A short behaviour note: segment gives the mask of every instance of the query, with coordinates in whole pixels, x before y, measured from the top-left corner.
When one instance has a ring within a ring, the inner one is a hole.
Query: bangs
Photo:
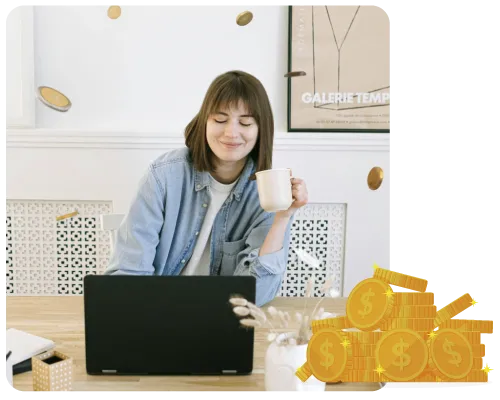
[[[251,114],[259,122],[260,109],[256,97],[249,92],[247,87],[242,82],[237,79],[235,79],[220,87],[219,91],[215,94],[213,103],[209,107],[209,114],[213,114],[219,111],[234,109],[237,109],[241,101],[242,106],[245,110],[245,114]]]

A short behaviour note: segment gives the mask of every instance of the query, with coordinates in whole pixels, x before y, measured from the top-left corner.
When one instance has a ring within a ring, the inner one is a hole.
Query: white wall
[[[7,122],[7,127],[28,128],[34,126],[35,122],[35,99],[33,95],[34,89],[34,62],[33,39],[33,7],[19,7],[11,11],[6,21],[6,57],[8,61],[6,65],[6,74],[8,78],[6,82],[7,102],[6,106]]]
[[[122,7],[122,16],[116,20],[107,18],[107,6],[66,7],[35,7],[35,39],[36,85],[53,86],[68,96],[74,105],[72,110],[65,115],[58,114],[40,104],[37,105],[37,128],[92,129],[142,132],[147,131],[180,132],[195,114],[211,81],[218,75],[231,69],[242,69],[256,76],[266,88],[277,117],[276,130],[286,131],[286,80],[283,76],[287,71],[287,7],[248,7],[254,14],[254,20],[242,28],[235,23],[236,17],[244,8],[236,7]]]
[[[198,109],[206,89],[216,75],[231,69],[242,69],[256,75],[267,89],[276,118],[274,167],[289,167],[307,182],[311,203],[347,203],[344,295],[348,293],[357,282],[373,274],[373,262],[389,268],[389,136],[385,134],[286,133],[286,111],[287,95],[285,74],[287,63],[287,7],[251,7],[255,20],[246,27],[236,26],[234,17],[244,9],[237,7],[186,8],[170,7],[122,7],[122,17],[117,20],[108,19],[105,7],[35,7],[34,22],[35,84],[53,86],[69,96],[74,105],[68,113],[59,113],[36,103],[36,129],[8,129],[7,134],[7,195],[8,199],[112,200],[115,212],[125,212],[148,162],[163,152],[183,145],[182,130]],[[366,183],[367,173],[374,166],[381,166],[385,172],[384,182],[378,191],[369,190]]]
[[[21,81],[21,18],[19,8],[16,3],[11,3],[9,7],[0,6],[0,51],[2,55],[2,62],[0,62],[0,120],[5,120],[9,118],[18,118],[22,116]]]

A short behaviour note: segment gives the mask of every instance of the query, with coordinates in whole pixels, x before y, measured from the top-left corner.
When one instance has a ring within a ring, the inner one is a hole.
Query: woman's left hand
[[[299,178],[291,178],[293,202],[287,211],[277,212],[283,215],[289,217],[293,215],[297,210],[307,204],[308,200],[308,195],[307,188],[306,184],[304,180]]]

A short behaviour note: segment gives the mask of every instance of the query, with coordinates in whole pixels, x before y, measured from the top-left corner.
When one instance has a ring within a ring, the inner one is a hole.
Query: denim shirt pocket
[[[237,265],[237,257],[240,252],[246,247],[245,238],[231,242],[223,242],[222,249],[222,257],[220,275],[233,275]]]

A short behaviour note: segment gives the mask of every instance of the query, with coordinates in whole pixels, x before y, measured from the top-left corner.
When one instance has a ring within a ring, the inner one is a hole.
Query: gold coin
[[[307,348],[307,359],[309,367],[316,378],[324,382],[337,382],[345,369],[351,363],[347,361],[351,358],[351,353],[350,346],[343,346],[344,337],[341,332],[333,329],[323,329],[312,336]]]
[[[481,333],[481,335],[491,335],[495,334],[495,321],[491,320],[480,320],[473,318],[452,318],[443,322],[443,323],[436,327],[436,329],[445,328],[451,328],[456,329],[460,331],[477,331]]]
[[[448,378],[436,377],[436,381],[439,382],[487,382],[488,380],[488,374],[486,373],[482,370],[471,370],[471,371],[466,377],[459,379],[452,379]]]
[[[63,94],[57,90],[50,87],[42,86],[38,88],[38,97],[41,102],[47,106],[57,111],[66,112],[71,108],[71,103],[69,99]]]
[[[438,311],[435,320],[435,326],[440,326],[444,322],[452,318],[471,306],[472,299],[469,294],[465,294],[448,305],[444,307]]]
[[[392,271],[382,268],[377,268],[374,273],[374,278],[379,279],[387,283],[397,286],[421,292],[425,292],[428,282],[427,280],[407,275]]]
[[[483,344],[471,344],[472,348],[473,355],[474,359],[480,359],[480,358],[485,356],[485,345]],[[462,333],[463,335],[463,332],[459,332]]]
[[[407,381],[410,382],[436,382],[437,377],[431,373],[425,373],[425,370],[424,373],[420,375],[414,379]]]
[[[472,345],[477,345],[481,344],[481,336],[480,332],[462,331],[461,331],[457,329]],[[438,333],[439,331],[440,330],[435,331]]]
[[[427,340],[429,337],[431,331],[414,331],[419,335],[425,340]]]
[[[393,330],[391,329],[406,328],[411,329],[415,331],[431,331],[434,327],[434,320],[431,318],[388,318],[380,328],[381,330],[388,331]]]
[[[370,331],[379,328],[385,321],[392,309],[394,300],[392,294],[392,290],[388,284],[377,279],[371,278],[362,281],[355,286],[348,297],[346,308],[347,317],[354,327],[364,331]]]
[[[338,330],[344,329],[352,327],[352,325],[348,319],[348,318],[344,316],[339,317],[322,319],[323,320],[316,320],[312,321],[311,325],[313,334],[317,332],[322,329],[326,329],[329,328],[333,329]]]
[[[353,356],[352,359],[352,370],[367,370],[372,371],[377,368],[376,359],[374,356],[363,357],[361,356]]]
[[[110,6],[107,13],[109,18],[112,19],[116,19],[120,17],[121,15],[121,7],[119,6]]]
[[[244,26],[248,24],[252,21],[253,17],[253,16],[252,12],[249,11],[245,11],[241,13],[236,17],[236,21],[239,26]]]
[[[424,371],[427,366],[429,355],[428,348],[422,336],[409,329],[398,329],[386,333],[378,343],[376,349],[376,356],[377,366],[381,366],[384,371],[385,376],[394,381],[408,381],[416,378]]]
[[[432,305],[416,306],[404,306],[394,305],[389,317],[394,318],[430,318],[434,319],[436,315],[436,306]]]
[[[341,378],[342,382],[390,382],[391,380],[385,376],[374,371],[357,371],[351,370],[353,371],[347,371]]]
[[[394,305],[402,306],[409,305],[415,306],[420,305],[434,305],[434,293],[428,293],[430,292],[422,293],[414,293],[398,292],[394,292]]]
[[[305,76],[306,74],[306,72],[304,71],[293,71],[285,74],[284,77],[292,77]]]
[[[473,347],[465,337],[459,331],[452,329],[440,329],[434,338],[429,340],[429,367],[435,369],[435,373],[443,378],[458,379],[464,378],[471,371],[474,355]]]
[[[382,168],[378,167],[373,167],[370,171],[367,177],[367,181],[368,187],[372,190],[377,190],[381,185],[383,181],[384,177],[384,173]]]
[[[353,357],[373,357],[375,356],[376,344],[359,344],[355,345],[351,345],[351,352]]]
[[[473,370],[477,369],[481,370],[483,367],[483,359],[479,357],[475,357],[474,359],[473,357],[473,364],[472,368]]]
[[[302,365],[302,366],[298,368],[295,374],[302,382],[306,382],[308,378],[312,375],[312,372],[309,367],[308,362],[307,362]]]
[[[352,344],[376,344],[385,332],[344,332],[344,334]]]

